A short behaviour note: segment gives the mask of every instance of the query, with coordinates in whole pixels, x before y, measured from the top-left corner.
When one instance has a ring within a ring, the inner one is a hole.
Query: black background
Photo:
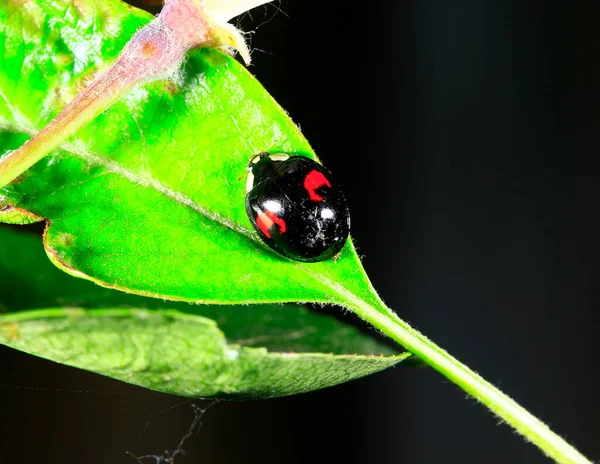
[[[279,5],[285,15],[272,6],[257,9],[241,23],[252,34],[253,72],[300,126],[326,165],[345,187],[353,215],[353,233],[369,275],[385,301],[405,319],[505,391],[593,459],[600,459],[599,333],[598,210],[600,170],[597,161],[600,121],[600,31],[598,2],[547,2],[492,0],[473,2],[375,0],[351,7],[349,2],[284,0]],[[175,463],[301,463],[310,462],[441,463],[539,463],[550,462],[480,405],[431,369],[396,368],[352,383],[296,397],[249,403],[218,403],[205,414],[203,427]],[[0,463],[134,463],[125,451],[158,453],[177,444],[193,417],[186,399],[157,394],[0,348],[2,371],[0,402]]]

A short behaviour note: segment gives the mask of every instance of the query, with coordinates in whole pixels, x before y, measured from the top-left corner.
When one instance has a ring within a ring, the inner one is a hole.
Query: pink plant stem
[[[163,10],[154,20],[137,32],[127,44],[115,63],[104,73],[98,77],[72,101],[43,129],[21,147],[0,159],[0,188],[7,185],[114,103],[137,83],[168,77],[181,63],[185,54],[189,49],[202,45],[210,46],[214,38],[214,33],[202,8],[199,0],[166,0]]]

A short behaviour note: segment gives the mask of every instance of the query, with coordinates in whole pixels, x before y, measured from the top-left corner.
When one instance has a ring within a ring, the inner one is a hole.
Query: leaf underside
[[[53,266],[45,257],[40,238],[32,234],[9,229],[4,225],[0,230],[0,314],[0,343],[54,361],[81,368],[155,390],[191,397],[266,398],[314,390],[371,374],[407,359],[407,353],[395,354],[387,345],[377,342],[372,336],[325,313],[321,314],[297,304],[235,306],[195,305],[179,302],[168,302],[104,288],[86,280],[74,278]]]
[[[254,348],[228,343],[214,321],[199,316],[173,311],[153,311],[130,309],[109,310],[51,309],[16,313],[0,318],[0,341],[9,346],[65,364],[98,372],[110,377],[162,392],[191,397],[252,398],[256,399],[296,394],[327,387],[361,377],[394,365],[403,360],[406,355],[388,357],[368,355],[336,355],[317,353],[281,353],[269,352],[264,348]]]

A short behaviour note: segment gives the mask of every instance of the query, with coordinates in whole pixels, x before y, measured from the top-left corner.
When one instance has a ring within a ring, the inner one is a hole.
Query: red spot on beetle
[[[316,170],[311,170],[307,175],[304,180],[304,188],[308,191],[310,199],[313,201],[319,202],[323,201],[323,197],[315,192],[315,190],[323,186],[331,187],[330,183],[324,175],[320,172]]]
[[[282,234],[286,232],[287,228],[285,221],[277,216],[273,211],[267,211],[263,213],[259,213],[256,219],[256,222],[259,228],[267,238],[271,238],[270,230],[275,223],[279,227],[279,233]]]

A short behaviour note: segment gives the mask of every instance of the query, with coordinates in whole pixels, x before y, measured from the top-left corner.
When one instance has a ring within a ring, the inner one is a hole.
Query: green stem
[[[562,464],[591,464],[591,462],[546,425],[509,397],[419,332],[400,319],[381,302],[381,308],[389,315],[348,293],[344,292],[344,296],[355,313],[424,361],[486,406],[498,416],[555,461]]]

